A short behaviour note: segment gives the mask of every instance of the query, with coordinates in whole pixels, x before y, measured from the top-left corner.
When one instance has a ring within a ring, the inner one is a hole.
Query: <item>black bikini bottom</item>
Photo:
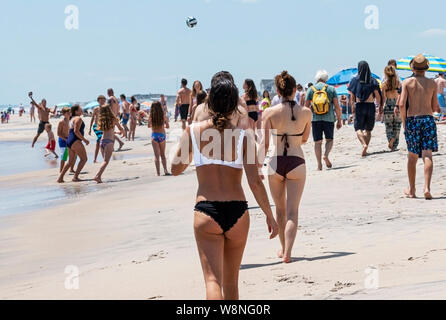
[[[299,158],[301,157],[291,156],[277,156],[272,161],[272,163],[276,163],[277,164],[276,173],[285,178],[286,178],[287,174],[289,173],[300,166],[306,164],[305,159]]]
[[[228,232],[238,221],[245,213],[248,209],[248,203],[245,201],[230,201],[226,202],[210,201],[203,201],[196,204],[195,211],[200,212],[212,218],[222,229],[224,233]]]
[[[256,122],[258,121],[258,112],[256,111],[251,111],[253,112],[249,112],[248,115],[250,118]]]

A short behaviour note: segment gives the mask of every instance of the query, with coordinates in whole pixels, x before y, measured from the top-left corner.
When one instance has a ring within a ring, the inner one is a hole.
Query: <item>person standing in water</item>
[[[33,103],[30,103],[30,122],[34,122],[34,123],[36,122],[35,113],[35,107]]]
[[[379,107],[379,113],[382,114],[383,109],[381,95],[381,90],[379,84],[376,79],[373,78],[368,64],[365,60],[358,63],[358,75],[351,80],[348,89],[351,95],[352,112],[355,118],[354,126],[359,140],[363,148],[362,157],[367,157],[373,129],[375,125],[376,113],[375,99]]]
[[[406,79],[402,85],[402,92],[399,104],[408,150],[408,162],[407,166],[409,182],[409,188],[404,192],[408,198],[416,198],[416,167],[419,158],[422,158],[424,163],[424,173],[425,177],[424,196],[426,200],[432,200],[431,187],[432,176],[434,167],[432,153],[438,151],[437,127],[433,115],[434,112],[438,110],[437,84],[432,80],[425,77],[426,72],[430,66],[429,61],[421,54],[413,58],[410,64],[411,68],[414,73],[413,77]],[[408,110],[406,102],[410,102]]]
[[[112,110],[112,111],[117,118],[120,119],[120,105],[118,99],[114,96],[114,92],[111,88],[107,91],[109,98],[108,104],[109,104]],[[120,151],[124,145],[124,143],[119,137],[115,135],[115,140],[118,141],[119,145],[118,151]]]
[[[208,108],[211,119],[198,123],[194,123],[186,129],[181,138],[172,167],[172,172],[176,177],[185,171],[193,158],[195,163],[198,182],[198,190],[196,196],[196,205],[194,211],[194,232],[203,271],[206,289],[206,299],[211,300],[239,300],[239,291],[238,287],[240,267],[247,240],[250,222],[248,206],[242,185],[243,168],[246,174],[249,185],[256,199],[266,216],[266,220],[271,239],[277,236],[278,228],[272,212],[266,191],[258,171],[255,139],[251,130],[246,131],[249,127],[233,127],[231,118],[237,111],[239,104],[239,92],[234,83],[223,72],[214,76],[208,98]],[[199,138],[210,133],[214,138],[213,158],[209,153],[203,154],[204,150],[209,149],[209,142]],[[237,142],[233,143],[234,137]]]
[[[45,125],[49,123],[49,118],[51,113],[55,114],[56,112],[57,107],[55,107],[53,111],[46,107],[47,103],[46,99],[42,99],[41,103],[37,104],[33,98],[33,94],[31,91],[28,95],[31,100],[31,104],[37,108],[38,112],[38,116],[40,121],[39,124],[37,134],[34,138],[32,144],[32,148],[34,148],[35,144],[40,136],[45,130]]]
[[[103,159],[104,159],[97,174],[94,179],[98,184],[103,184],[102,177],[105,170],[109,164],[114,150],[114,145],[115,133],[114,128],[117,127],[122,135],[124,132],[124,128],[120,125],[119,120],[114,114],[111,109],[109,105],[99,107],[98,120],[98,129],[103,132],[103,135],[100,144],[101,151]]]
[[[401,84],[396,72],[396,69],[392,66],[387,66],[384,71],[386,80],[383,83],[382,87],[382,91],[383,99],[385,104],[384,109],[384,120],[386,129],[386,133],[389,144],[388,146],[391,151],[397,150],[399,143],[401,124],[402,122],[398,104],[399,95],[399,91],[401,88]]]
[[[71,109],[71,114],[72,118],[71,123],[71,127],[69,131],[69,135],[67,141],[67,145],[69,149],[69,162],[65,166],[59,176],[58,183],[64,183],[64,177],[67,172],[70,168],[74,166],[77,156],[80,160],[72,181],[77,182],[83,181],[79,177],[81,171],[87,162],[87,153],[83,143],[85,143],[85,145],[89,145],[89,141],[84,137],[85,124],[81,117],[83,113],[82,108],[78,105],[74,105]]]
[[[63,119],[59,121],[57,133],[58,135],[58,142],[61,153],[60,173],[62,171],[65,165],[66,161],[68,161],[69,152],[67,144],[68,136],[69,136],[70,122],[71,112],[70,108],[67,107],[62,109],[62,113]],[[75,166],[71,167],[71,172],[74,173],[74,167]]]
[[[93,110],[92,117],[90,123],[89,135],[91,136],[92,134],[92,128],[97,138],[96,140],[96,144],[94,156],[94,163],[97,163],[97,159],[99,154],[100,148],[100,142],[102,138],[103,133],[102,131],[98,129],[98,120],[100,107],[105,105],[106,103],[106,97],[102,95],[100,95],[97,99],[99,106],[95,107]]]
[[[189,116],[189,110],[191,103],[191,90],[187,87],[187,83],[188,83],[186,79],[182,79],[181,84],[182,88],[178,91],[176,103],[180,106],[180,115],[182,123],[182,129],[185,130],[187,125],[187,121]]]
[[[301,146],[307,142],[311,131],[312,112],[309,108],[298,105],[294,99],[296,92],[296,80],[284,70],[280,75],[276,76],[275,81],[278,92],[283,99],[281,104],[267,109],[264,113],[262,127],[265,131],[265,137],[261,144],[266,149],[260,150],[261,163],[269,149],[271,132],[276,136],[274,156],[269,164],[270,171],[269,180],[270,190],[276,206],[276,219],[278,224],[281,249],[278,253],[279,258],[283,259],[283,263],[291,263],[292,249],[296,238],[298,227],[299,206],[304,190],[306,178],[306,168],[304,154]]]
[[[148,123],[148,127],[152,129],[152,146],[154,151],[155,157],[155,163],[157,174],[160,177],[160,158],[162,163],[165,175],[167,176],[170,175],[167,169],[167,161],[165,153],[166,145],[166,133],[165,128],[169,129],[169,123],[167,118],[163,110],[160,102],[156,101],[151,106],[149,118]]]

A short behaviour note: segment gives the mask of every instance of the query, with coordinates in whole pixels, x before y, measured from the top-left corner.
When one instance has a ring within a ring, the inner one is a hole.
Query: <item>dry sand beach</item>
[[[180,177],[156,177],[149,137],[149,128],[137,127],[136,142],[127,142],[123,152],[118,152],[104,176],[104,185],[97,186],[94,181],[57,185],[57,165],[43,159],[46,136],[42,135],[34,151],[29,147],[38,125],[28,123],[28,119],[15,116],[8,125],[0,125],[0,150],[8,148],[7,161],[1,161],[0,194],[1,205],[0,224],[0,299],[203,299],[206,293],[193,233],[193,208],[197,184],[193,167]],[[369,158],[360,159],[361,148],[351,126],[337,131],[332,159],[335,169],[317,173],[312,142],[304,146],[308,165],[308,180],[300,211],[299,230],[293,254],[294,263],[283,265],[275,255],[279,247],[279,239],[269,240],[263,213],[257,208],[252,194],[247,192],[250,206],[251,227],[240,275],[240,298],[246,299],[446,299],[446,126],[439,126],[440,153],[434,155],[435,167],[432,189],[436,200],[407,200],[402,193],[407,186],[406,169],[406,146],[403,140],[399,152],[388,153],[384,125],[379,123],[374,131]],[[65,285],[65,267],[78,266],[80,273],[78,290],[66,290]],[[365,288],[367,269],[374,267],[379,277],[378,289]],[[93,178],[98,168],[90,157],[83,179]],[[169,150],[173,148],[180,124],[176,122],[170,132]],[[423,186],[422,165],[420,161],[417,180],[420,192]],[[89,137],[91,143],[87,149],[90,156],[94,148],[94,137]],[[27,170],[22,174],[16,168],[22,161]],[[26,159],[33,159],[30,166]]]

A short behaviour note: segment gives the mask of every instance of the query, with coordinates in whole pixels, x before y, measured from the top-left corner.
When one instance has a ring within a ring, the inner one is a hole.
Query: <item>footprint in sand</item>
[[[355,283],[343,283],[339,281],[338,280],[335,284],[334,288],[329,291],[333,292],[337,292],[346,288],[347,288],[351,287],[355,285]]]
[[[137,261],[135,260],[131,262],[134,264],[141,264],[147,262],[153,261],[156,260],[165,259],[168,253],[162,250],[158,252],[153,254],[149,255],[147,260],[143,261]]]

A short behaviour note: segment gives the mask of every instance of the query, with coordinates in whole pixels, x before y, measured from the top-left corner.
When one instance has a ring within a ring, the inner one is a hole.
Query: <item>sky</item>
[[[182,77],[186,78],[191,82],[198,79],[208,88],[212,74],[222,70],[231,71],[240,89],[245,78],[253,78],[258,85],[261,79],[270,79],[283,70],[287,70],[302,84],[312,81],[317,70],[326,69],[331,75],[366,59],[370,64],[373,72],[381,75],[389,58],[398,59],[412,54],[427,53],[446,58],[446,23],[444,17],[446,1],[438,0],[415,4],[411,1],[393,0],[315,0],[309,1],[287,0],[72,0],[5,0],[0,2],[0,77],[0,104],[28,103],[27,93],[32,90],[37,99],[46,98],[51,105],[67,101],[91,101],[111,87],[115,89],[116,94],[158,93],[175,94]],[[67,16],[65,8],[74,4],[79,10],[79,30],[66,30],[65,23]],[[364,13],[368,5],[374,5],[379,11],[379,29],[367,29],[364,22],[370,14]],[[190,15],[198,19],[197,28],[187,28],[185,21]]]

